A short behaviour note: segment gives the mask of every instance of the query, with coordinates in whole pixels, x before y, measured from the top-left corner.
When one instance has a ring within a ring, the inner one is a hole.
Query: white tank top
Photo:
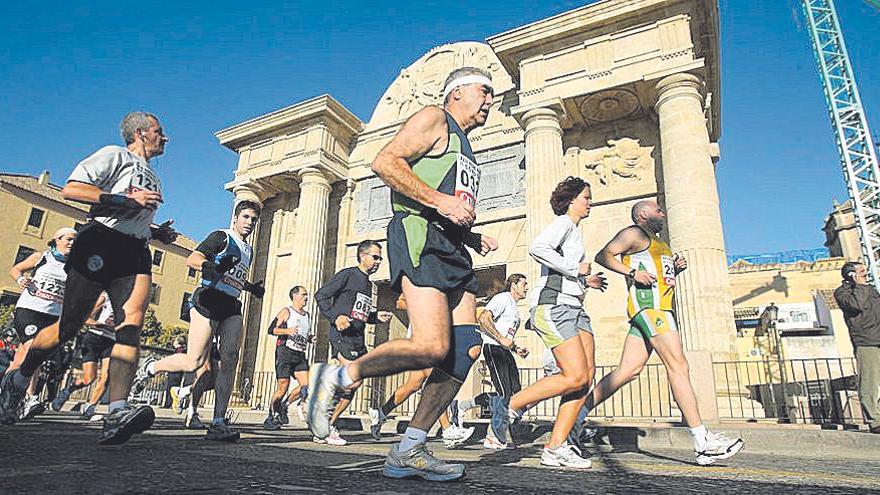
[[[114,314],[111,303],[107,294],[105,292],[105,301],[96,319],[97,322],[102,325],[114,325]],[[115,331],[106,327],[88,327],[88,331],[94,334],[111,339],[115,340]]]
[[[289,316],[287,322],[287,328],[297,328],[297,332],[287,337],[284,344],[289,348],[298,351],[305,352],[307,348],[310,329],[309,313],[299,313],[290,306],[288,306]]]
[[[50,250],[44,252],[41,260],[38,264],[30,284],[22,293],[17,303],[16,307],[28,309],[55,316],[60,315],[67,275],[64,269],[65,263],[56,259]]]

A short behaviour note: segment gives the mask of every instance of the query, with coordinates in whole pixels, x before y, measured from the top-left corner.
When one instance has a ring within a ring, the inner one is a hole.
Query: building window
[[[39,229],[42,225],[45,214],[44,211],[36,208],[32,208],[29,215],[28,224],[29,227],[33,227]]]
[[[181,308],[180,312],[181,316],[189,314],[188,313],[188,303],[191,297],[192,297],[192,293],[187,292],[183,292],[183,297],[181,303]]]
[[[151,283],[150,290],[150,304],[159,304],[160,293],[161,289],[159,285],[155,283]]]
[[[24,246],[19,246],[16,255],[15,259],[14,264],[17,264],[23,261],[34,253],[35,251],[34,249]]]
[[[195,268],[189,267],[187,277],[190,278],[196,278],[197,274],[197,272]]]
[[[152,265],[156,267],[161,267],[164,254],[164,252],[160,250],[156,249],[153,253],[152,260]]]

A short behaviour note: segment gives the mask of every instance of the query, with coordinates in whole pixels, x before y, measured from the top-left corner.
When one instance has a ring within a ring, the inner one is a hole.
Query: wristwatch
[[[627,276],[631,278],[635,278],[634,277],[637,271],[634,267],[633,269],[631,269]]]

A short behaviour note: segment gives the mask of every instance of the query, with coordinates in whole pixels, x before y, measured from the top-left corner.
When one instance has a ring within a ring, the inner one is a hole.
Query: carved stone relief
[[[616,120],[632,116],[638,112],[641,108],[638,97],[634,92],[627,89],[618,88],[603,91],[586,96],[578,103],[578,107],[582,115],[586,121],[596,123],[610,122]]]
[[[654,169],[653,146],[641,147],[639,140],[625,137],[620,139],[607,141],[608,147],[590,150],[586,150],[575,147],[568,148],[565,153],[564,160],[567,168],[587,172],[588,182],[606,185],[622,184],[641,181],[646,173]]]

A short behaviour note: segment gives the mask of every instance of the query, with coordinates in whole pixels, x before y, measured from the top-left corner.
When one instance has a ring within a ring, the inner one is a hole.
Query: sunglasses
[[[369,254],[375,261],[382,261],[383,259],[383,257],[379,255]]]

